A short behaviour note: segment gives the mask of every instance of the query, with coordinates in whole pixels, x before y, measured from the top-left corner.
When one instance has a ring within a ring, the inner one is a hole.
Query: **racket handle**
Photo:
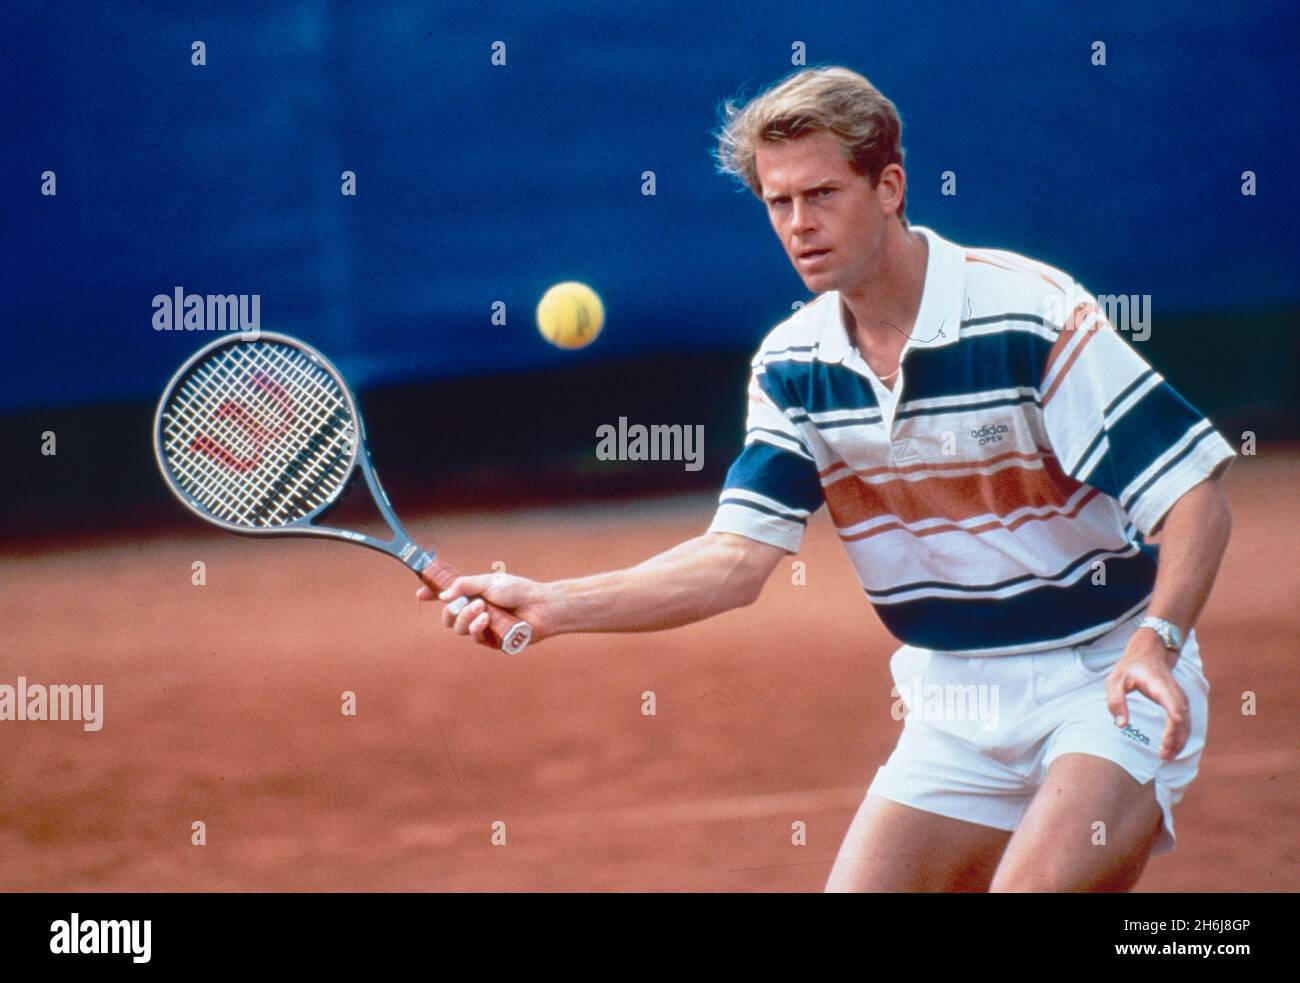
[[[511,655],[519,654],[528,644],[532,637],[532,627],[513,614],[484,600],[489,618],[488,637],[496,642],[502,652]],[[433,584],[439,592],[444,590],[456,579],[461,576],[460,572],[436,557],[420,574],[422,579]],[[455,614],[473,600],[482,598],[462,596],[449,604]]]

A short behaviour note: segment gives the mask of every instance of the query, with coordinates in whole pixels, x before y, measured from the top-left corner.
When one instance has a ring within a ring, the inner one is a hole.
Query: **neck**
[[[928,244],[924,236],[894,222],[887,233],[881,261],[874,277],[859,287],[840,293],[846,327],[860,349],[884,352],[900,352],[915,324],[923,293],[928,256]]]

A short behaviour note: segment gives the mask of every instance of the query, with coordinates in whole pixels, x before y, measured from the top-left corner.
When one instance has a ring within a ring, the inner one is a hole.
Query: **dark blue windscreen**
[[[173,292],[260,295],[262,327],[300,335],[329,354],[357,384],[545,368],[632,353],[749,347],[804,294],[755,201],[715,174],[709,156],[718,100],[787,74],[795,42],[805,44],[809,64],[844,63],[864,73],[898,104],[905,122],[910,218],[960,242],[1020,250],[1070,270],[1096,293],[1151,293],[1155,312],[1238,309],[1300,300],[1296,238],[1295,16],[1290,5],[1216,5],[1210,17],[1191,5],[893,4],[837,2],[724,5],[336,3],[215,3],[206,13],[170,4],[6,4],[2,19],[3,204],[1,409],[151,395],[204,336],[154,331],[152,297]],[[584,279],[603,295],[610,319],[599,343],[578,354],[552,350],[532,329],[533,305],[551,282]],[[357,173],[357,196],[340,195],[342,171]],[[941,172],[956,173],[958,195],[940,195]],[[57,197],[39,194],[44,171],[57,174]],[[1240,194],[1245,170],[1257,173],[1258,195]],[[1107,44],[1107,65],[1091,65],[1092,42]],[[206,66],[191,65],[193,41],[206,43]],[[657,195],[642,196],[642,172],[654,171]],[[505,41],[506,65],[491,64],[493,42]],[[505,302],[506,326],[490,323],[495,301]]]

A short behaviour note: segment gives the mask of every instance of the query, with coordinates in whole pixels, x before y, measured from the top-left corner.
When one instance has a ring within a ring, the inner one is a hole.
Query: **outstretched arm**
[[[437,599],[448,603],[463,595],[476,595],[515,613],[534,627],[534,642],[558,634],[586,632],[633,632],[663,630],[695,622],[755,601],[772,570],[785,554],[786,550],[731,533],[705,533],[630,568],[567,580],[540,582],[502,573],[461,576],[439,595],[430,586],[420,588],[418,597],[426,601]],[[456,615],[444,608],[443,617],[445,625],[488,646],[483,636],[488,624],[482,601],[475,600]]]

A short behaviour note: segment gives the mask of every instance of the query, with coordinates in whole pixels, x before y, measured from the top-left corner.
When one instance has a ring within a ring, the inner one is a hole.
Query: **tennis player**
[[[1010,252],[961,246],[907,221],[900,119],[893,104],[861,76],[841,67],[799,71],[744,106],[725,104],[718,148],[719,165],[759,197],[791,262],[816,298],[770,332],[752,362],[746,443],[729,472],[709,531],[629,569],[547,584],[501,573],[461,577],[440,598],[479,594],[533,624],[537,639],[573,632],[650,631],[685,625],[755,601],[773,568],[798,548],[808,519],[824,502],[876,613],[902,644],[890,668],[909,711],[896,749],[876,774],[829,873],[828,891],[1098,891],[1131,889],[1150,856],[1174,848],[1173,809],[1196,774],[1205,739],[1208,691],[1194,630],[1229,538],[1230,512],[1218,479],[1235,454],[1210,423],[1145,362],[1079,283],[1058,269]],[[482,642],[486,618],[478,601],[443,622]],[[996,714],[969,712],[959,701],[919,699],[933,692],[975,695]]]

